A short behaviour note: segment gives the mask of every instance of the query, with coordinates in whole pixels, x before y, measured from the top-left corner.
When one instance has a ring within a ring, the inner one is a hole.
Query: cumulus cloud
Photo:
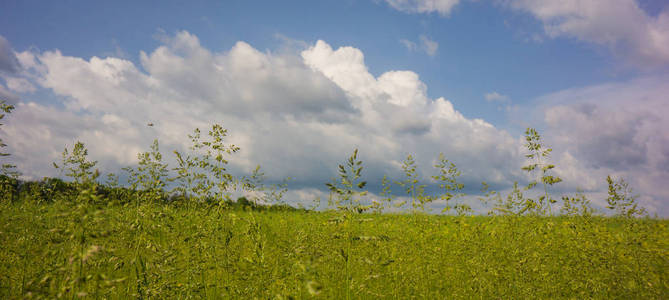
[[[610,47],[618,54],[629,58],[631,62],[647,67],[655,65],[669,63],[669,10],[665,10],[655,17],[646,13],[635,0],[596,0],[562,1],[509,0],[503,2],[513,9],[529,13],[542,22],[546,34],[551,37],[565,36]]]
[[[303,191],[298,195],[316,194],[336,172],[336,167],[357,147],[365,164],[364,175],[371,185],[378,184],[383,174],[400,177],[399,162],[411,152],[417,158],[423,179],[428,180],[435,159],[441,151],[462,169],[465,182],[475,190],[482,179],[501,186],[519,178],[522,157],[516,138],[480,119],[468,119],[456,110],[450,101],[443,98],[432,99],[427,96],[427,88],[416,73],[409,71],[389,71],[376,77],[369,73],[361,50],[351,47],[334,48],[324,41],[318,41],[300,52],[277,54],[259,50],[244,42],[239,42],[226,52],[215,53],[201,46],[196,36],[184,31],[165,39],[162,45],[152,51],[140,53],[140,66],[122,58],[82,58],[63,55],[58,50],[16,53],[24,79],[53,93],[49,101],[32,101],[32,96],[26,96],[9,117],[3,129],[15,162],[28,178],[58,175],[49,166],[58,159],[63,148],[79,140],[87,145],[91,157],[99,161],[103,171],[111,171],[136,162],[136,153],[147,150],[152,139],[159,138],[164,153],[188,148],[187,136],[195,127],[204,128],[214,122],[220,122],[230,133],[228,141],[243,149],[231,159],[231,170],[239,174],[248,172],[258,164],[262,165],[271,180],[276,182],[288,176],[292,177],[292,188]]]
[[[20,93],[34,92],[36,90],[35,86],[31,83],[27,79],[18,77],[12,77],[8,76],[4,78],[9,89],[15,92]]]
[[[385,0],[390,6],[397,10],[406,12],[411,13],[429,13],[436,12],[443,16],[449,15],[454,6],[455,6],[461,1],[457,0]]]
[[[442,152],[463,170],[463,180],[472,193],[484,180],[502,188],[517,180],[527,180],[520,168],[524,163],[522,140],[482,120],[465,118],[446,98],[433,99],[427,96],[427,86],[412,71],[389,71],[377,77],[368,72],[362,51],[352,47],[335,48],[323,41],[318,41],[299,52],[277,54],[259,50],[241,41],[226,52],[215,53],[201,46],[197,37],[185,31],[166,38],[163,45],[149,52],[140,52],[140,66],[128,60],[112,57],[87,59],[63,55],[59,50],[15,53],[20,72],[12,76],[54,93],[47,101],[32,101],[39,93],[24,95],[2,129],[13,160],[29,179],[58,175],[49,164],[58,160],[63,148],[79,140],[86,144],[93,159],[99,160],[102,171],[113,171],[136,162],[136,154],[147,149],[152,139],[159,138],[164,154],[188,148],[187,134],[195,127],[203,128],[218,121],[231,132],[228,141],[241,147],[242,151],[231,160],[231,171],[242,174],[261,164],[274,183],[291,175],[291,197],[299,203],[308,204],[311,197],[323,196],[323,184],[336,174],[336,167],[357,147],[365,164],[364,176],[373,187],[385,173],[399,179],[401,162],[410,152],[417,158],[422,180],[428,181],[437,153]],[[555,150],[553,156],[558,174],[564,178],[563,191],[585,188],[596,203],[603,206],[606,189],[604,179],[607,174],[626,178],[641,195],[642,204],[662,215],[669,214],[664,180],[669,174],[669,143],[666,101],[668,78],[663,77],[568,90],[538,98],[547,128],[541,133]],[[492,91],[489,97],[498,98],[504,96]],[[0,93],[12,93],[0,84]]]
[[[604,178],[609,175],[626,178],[641,196],[642,204],[661,215],[667,215],[669,211],[668,203],[669,193],[666,188],[666,179],[669,174],[669,122],[667,100],[669,89],[666,83],[669,78],[665,77],[647,78],[626,82],[606,84],[583,88],[571,89],[548,95],[538,99],[545,105],[540,109],[544,112],[547,128],[545,135],[549,142],[556,150],[557,170],[566,180],[565,184],[573,188],[579,187],[595,192],[605,192],[606,188]],[[602,206],[604,197],[597,199]]]

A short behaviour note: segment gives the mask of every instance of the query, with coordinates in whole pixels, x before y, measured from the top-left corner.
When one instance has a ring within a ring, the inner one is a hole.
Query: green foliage
[[[490,185],[487,182],[483,181],[482,184],[481,190],[482,196],[479,196],[478,199],[484,206],[488,206],[492,203],[501,203],[501,199],[500,201],[501,196],[499,192],[490,189]],[[494,215],[496,211],[497,210],[493,209],[487,212],[488,215]]]
[[[159,201],[165,198],[164,188],[169,180],[168,175],[168,164],[162,162],[162,155],[159,149],[159,143],[156,138],[150,147],[151,151],[138,154],[139,163],[136,170],[130,167],[124,168],[130,176],[128,180],[133,190],[140,188],[139,195],[142,201],[155,202]]]
[[[250,176],[244,176],[239,180],[243,190],[250,193],[254,203],[256,206],[260,203],[280,205],[285,204],[282,199],[286,192],[288,191],[287,186],[291,178],[289,177],[284,179],[281,183],[277,183],[267,186],[264,184],[265,178],[265,173],[261,170],[261,166],[257,165]]]
[[[270,185],[269,188],[264,189],[265,203],[269,203],[275,205],[287,205],[283,198],[285,194],[288,190],[288,182],[292,179],[289,177],[285,177],[281,183],[275,184]],[[320,198],[319,203],[320,205]]]
[[[37,203],[47,203],[55,201],[67,201],[70,199],[76,198],[78,194],[77,186],[57,178],[50,178],[46,177],[38,182],[27,182],[23,184],[23,189],[27,191],[27,197]]]
[[[172,191],[181,194],[185,198],[192,194],[196,194],[196,190],[194,184],[198,179],[193,173],[195,166],[196,168],[195,162],[190,155],[186,155],[174,150],[173,153],[175,154],[177,162],[177,167],[172,169],[176,172],[176,176],[171,179],[179,184]]]
[[[17,192],[16,187],[17,183],[18,183],[17,179],[20,174],[21,173],[16,170],[16,166],[9,163],[2,163],[0,166],[0,201],[6,200],[13,201]],[[5,113],[0,113],[0,120],[1,120],[14,109],[14,106],[7,104],[3,99],[0,103],[0,110]],[[0,151],[0,157],[6,157],[11,154]],[[7,146],[0,138],[0,149],[1,149]],[[0,126],[4,125],[0,123]]]
[[[535,129],[531,128],[527,128],[525,135],[526,143],[525,145],[529,152],[526,157],[534,162],[521,168],[529,173],[540,170],[539,176],[539,180],[542,184],[544,189],[544,194],[535,200],[530,198],[526,198],[527,204],[528,212],[543,215],[547,213],[552,214],[552,204],[556,202],[548,193],[548,186],[551,186],[562,181],[559,177],[547,174],[556,166],[544,162],[553,150],[542,144],[541,137]],[[538,184],[538,180],[532,180],[525,189],[529,190]]]
[[[517,216],[521,215],[525,213],[529,210],[533,208],[534,203],[528,200],[524,196],[522,191],[519,187],[517,182],[514,182],[512,189],[504,199],[498,192],[491,192],[494,196],[495,201],[493,211],[499,214],[506,215],[513,215]],[[484,185],[487,190],[487,185],[484,184]]]
[[[61,164],[60,166],[55,163],[52,165],[57,169],[65,170],[65,175],[73,179],[76,184],[80,186],[92,184],[99,176],[99,171],[94,168],[98,161],[89,161],[87,157],[88,155],[88,151],[83,143],[77,140],[71,152],[68,151],[67,147],[63,150]]]
[[[107,176],[107,178],[105,182],[105,186],[111,189],[118,188],[120,187],[119,178],[119,176],[113,173],[108,173]]]
[[[239,180],[243,190],[248,191],[256,191],[263,190],[264,188],[265,173],[262,170],[261,166],[257,165],[252,172],[250,176],[242,176],[240,180]]]
[[[346,285],[342,289],[346,291],[346,299],[350,299],[353,292],[352,287],[353,282],[351,277],[352,267],[352,260],[355,257],[352,251],[355,221],[355,216],[351,216],[351,213],[361,213],[374,207],[374,205],[363,206],[361,198],[366,196],[368,192],[364,188],[368,182],[361,180],[361,173],[363,169],[362,161],[357,158],[358,149],[355,149],[345,164],[338,165],[339,180],[333,178],[331,182],[326,184],[330,192],[329,205],[335,205],[338,210],[346,212],[343,218],[338,218],[336,223],[342,223],[343,226],[339,232],[345,236],[346,242],[341,247],[335,248],[343,260],[345,281]]]
[[[563,206],[560,212],[564,215],[569,216],[582,216],[587,217],[591,216],[595,213],[595,209],[591,205],[590,201],[583,192],[579,190],[574,197],[566,196],[562,196]]]
[[[419,177],[415,161],[412,155],[409,154],[402,164],[402,169],[406,178],[401,181],[396,181],[395,183],[403,188],[408,196],[411,198],[411,208],[414,213],[420,209],[421,211],[425,211],[425,204],[432,202],[435,198],[425,193],[426,184],[420,184]]]
[[[377,213],[381,213],[384,209],[386,205],[392,203],[394,197],[392,193],[392,182],[385,174],[382,180],[382,190],[379,195],[381,197],[380,201],[372,200],[371,210]]]
[[[3,175],[12,178],[16,178],[21,174],[16,170],[16,166],[8,163],[2,163],[0,166],[0,175]],[[15,107],[12,105],[7,104],[4,100],[0,100],[0,111],[5,112],[0,114],[0,121],[5,117],[5,114],[9,114]],[[0,149],[8,146],[0,138]],[[0,151],[0,157],[6,157],[11,154]],[[10,182],[0,181],[0,185],[4,186],[6,184]],[[4,125],[0,123],[0,126]]]
[[[607,208],[615,211],[617,215],[629,218],[634,217],[639,217],[645,215],[646,213],[645,209],[639,206],[637,202],[638,195],[634,195],[631,188],[625,180],[621,178],[616,182],[609,174],[606,179],[608,186]]]
[[[468,204],[460,203],[450,204],[452,200],[456,200],[459,198],[464,196],[464,193],[459,192],[464,188],[464,184],[458,182],[457,180],[461,173],[457,168],[455,164],[446,159],[442,152],[441,154],[440,152],[437,164],[433,166],[439,171],[439,174],[431,177],[438,183],[439,188],[444,191],[439,198],[447,203],[442,211],[443,212],[448,212],[454,208],[458,215],[462,215],[473,212],[471,208]]]
[[[75,196],[71,196],[64,199],[74,200],[78,203],[94,203],[99,202],[104,199],[98,195],[98,186],[97,179],[100,174],[97,169],[93,169],[98,161],[88,161],[88,151],[82,142],[77,141],[71,152],[68,151],[67,147],[63,150],[61,165],[59,166],[54,161],[53,166],[57,169],[65,170],[67,176],[73,179],[74,192]]]
[[[217,203],[222,203],[231,200],[230,194],[230,190],[234,188],[235,182],[233,175],[228,172],[227,167],[228,161],[225,157],[240,150],[240,148],[234,145],[227,145],[224,141],[228,131],[218,124],[213,124],[206,137],[202,137],[200,130],[196,128],[190,137],[192,144],[190,148],[193,154],[185,155],[175,151],[177,158],[178,167],[174,169],[179,173],[176,179],[181,185],[178,191],[202,201],[213,199]]]
[[[10,202],[16,200],[17,191],[19,180],[12,176],[0,175],[0,202],[8,201]]]
[[[110,204],[125,204],[138,199],[138,194],[136,189],[128,188],[120,185],[119,180],[119,176],[113,173],[108,173],[106,177],[107,177],[103,186],[98,186],[98,192],[101,196],[103,198],[108,200]],[[123,169],[127,171],[132,171],[128,167]]]
[[[68,201],[48,204],[26,203],[0,204],[0,299],[37,298],[70,298],[128,299],[145,298],[191,299],[307,299],[313,297],[328,299],[411,299],[665,299],[667,294],[669,223],[665,220],[592,217],[588,218],[516,216],[475,217],[427,216],[417,224],[413,216],[390,214],[367,214],[352,222],[339,222],[341,214],[333,212],[275,211],[226,211],[219,215],[204,206],[195,209],[150,203],[140,203],[141,223],[136,222],[136,208],[124,206],[111,206],[103,208]]]
[[[330,192],[330,203],[335,205],[338,209],[353,212],[361,212],[370,208],[363,206],[361,201],[363,197],[367,195],[367,191],[364,188],[368,182],[360,180],[363,168],[362,163],[363,162],[357,159],[358,150],[356,148],[345,164],[338,165],[339,179],[333,178],[331,182],[326,184]]]

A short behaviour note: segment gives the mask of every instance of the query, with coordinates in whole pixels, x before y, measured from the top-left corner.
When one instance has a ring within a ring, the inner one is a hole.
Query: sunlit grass
[[[212,298],[304,298],[313,296],[332,299],[385,297],[394,298],[625,298],[666,299],[668,294],[669,240],[668,221],[645,219],[558,217],[473,217],[392,215],[265,211],[219,210],[210,207],[182,208],[166,205],[119,206],[82,208],[65,202],[46,205],[30,204],[3,204],[0,219],[0,298],[84,296],[106,298],[148,297],[175,298],[201,297]],[[348,258],[350,266],[347,273],[344,267]]]

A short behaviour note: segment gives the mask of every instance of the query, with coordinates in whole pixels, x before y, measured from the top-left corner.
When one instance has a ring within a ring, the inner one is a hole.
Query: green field
[[[188,207],[164,204],[112,205],[76,204],[70,200],[45,204],[26,202],[0,204],[0,298],[173,298],[299,299],[316,297],[326,299],[411,298],[428,299],[461,298],[497,299],[558,298],[581,299],[669,299],[669,222],[665,220],[593,217],[471,216],[442,216],[415,214],[354,214],[343,212],[273,211],[241,209],[225,209],[215,206]]]

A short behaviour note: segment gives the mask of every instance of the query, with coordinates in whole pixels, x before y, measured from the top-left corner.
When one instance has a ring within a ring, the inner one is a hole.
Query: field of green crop
[[[2,203],[0,209],[0,298],[184,298],[301,299],[314,297],[326,299],[411,298],[427,299],[462,298],[499,299],[558,298],[581,299],[669,299],[669,222],[665,220],[592,217],[473,216],[444,216],[413,214],[354,214],[346,212],[272,211],[241,209],[225,209],[215,206],[188,207],[164,204],[112,205],[77,204],[72,201],[57,201],[49,204],[23,203]]]

